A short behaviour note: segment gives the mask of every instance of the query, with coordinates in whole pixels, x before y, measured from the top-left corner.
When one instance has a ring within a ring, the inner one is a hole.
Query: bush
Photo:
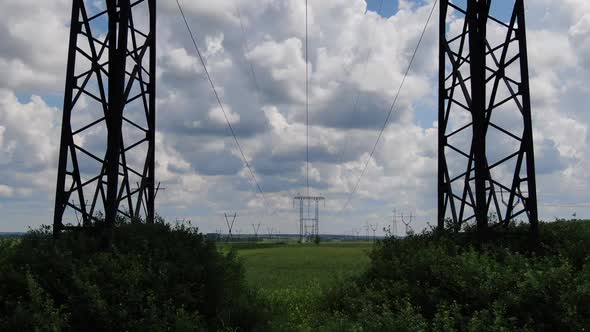
[[[245,331],[263,328],[266,320],[265,305],[246,287],[242,265],[238,262],[234,251],[224,254],[194,228],[179,226],[173,227],[161,221],[151,225],[126,221],[115,227],[111,249],[103,251],[101,238],[83,232],[67,233],[57,240],[52,239],[49,227],[31,231],[19,240],[0,241],[0,331],[52,331],[73,330],[96,331],[164,331],[233,330],[237,327]]]
[[[480,243],[476,241],[476,235],[471,233],[453,234],[426,233],[402,239],[389,238],[379,243],[371,253],[371,266],[364,275],[331,291],[325,300],[326,310],[361,323],[365,331],[402,330],[405,323],[412,330],[453,331],[579,331],[590,328],[590,222],[558,222],[541,225],[541,242],[532,242],[522,226],[516,226],[507,233],[491,235],[489,242]]]

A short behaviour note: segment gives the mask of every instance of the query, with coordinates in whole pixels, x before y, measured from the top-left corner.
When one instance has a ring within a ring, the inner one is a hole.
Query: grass
[[[313,330],[312,324],[318,320],[314,316],[318,311],[319,301],[326,289],[336,284],[343,279],[359,275],[369,266],[368,250],[372,247],[372,242],[331,242],[318,245],[312,244],[283,244],[279,246],[253,246],[246,248],[237,249],[239,256],[245,264],[247,282],[253,287],[257,289],[264,299],[269,302],[272,309],[272,318],[271,325],[273,330],[288,331],[300,331]]]
[[[356,274],[363,270],[369,264],[369,259],[365,252],[371,247],[371,243],[343,242],[341,243],[327,243],[317,246],[313,244],[287,244],[280,247],[249,249],[238,250],[239,257],[243,259],[246,269],[246,278],[250,285],[264,290],[278,290],[287,288],[294,289],[305,289],[311,284],[317,284],[321,286],[328,286],[339,279],[346,278]]]

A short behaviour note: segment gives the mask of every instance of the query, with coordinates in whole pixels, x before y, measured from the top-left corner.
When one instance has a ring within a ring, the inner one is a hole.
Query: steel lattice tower
[[[155,193],[154,186],[155,127],[156,13],[155,0],[113,0],[97,1],[73,0],[66,78],[53,229],[55,236],[64,230],[89,228],[102,225],[102,215],[104,210],[104,225],[108,227],[113,225],[118,214],[132,218],[141,217],[153,222]]]
[[[442,229],[449,218],[457,229],[474,218],[479,232],[484,232],[489,227],[504,225],[515,219],[529,220],[533,234],[538,233],[538,219],[527,55],[524,7],[523,0],[498,1],[486,0],[442,0],[440,6],[439,83],[439,123],[438,226]]]
[[[319,240],[319,205],[320,201],[323,201],[325,205],[325,197],[319,196],[296,196],[292,199],[295,206],[295,201],[299,201],[300,219],[299,225],[300,229],[299,240],[300,242],[307,241]],[[311,207],[313,201],[315,204],[315,210],[313,216],[309,217],[309,210]],[[307,204],[308,212],[308,218],[305,217],[304,208]]]

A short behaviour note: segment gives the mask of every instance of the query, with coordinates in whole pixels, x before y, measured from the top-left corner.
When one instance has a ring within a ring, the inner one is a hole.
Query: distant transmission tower
[[[379,224],[378,223],[376,224],[371,224],[370,227],[371,231],[372,229],[373,235],[373,242],[377,241],[376,240],[376,231],[378,228]]]
[[[392,224],[392,235],[394,239],[397,233],[397,217],[398,217],[397,213],[397,209],[393,209]]]
[[[153,222],[155,193],[154,185],[155,157],[155,144],[156,8],[156,0],[117,0],[97,1],[73,0],[66,77],[53,228],[55,237],[63,230],[73,230],[101,226],[112,227],[118,214],[131,218],[144,217],[147,222]],[[81,225],[72,225],[74,214],[80,214]],[[85,139],[92,136],[93,144],[87,144]],[[131,186],[136,183],[140,183],[136,189]],[[100,215],[104,210],[104,223]],[[88,197],[90,204],[85,203]]]
[[[251,224],[254,232],[255,239],[258,239],[258,235],[261,223],[259,222],[256,224]]]
[[[237,213],[234,213],[233,215],[225,213],[224,214],[224,215],[227,227],[228,227],[228,236],[226,237],[226,241],[233,239],[233,235],[232,232],[235,221],[237,217]],[[239,231],[238,234],[239,236]],[[231,222],[230,220],[231,218]]]
[[[405,226],[405,231],[406,235],[410,235],[414,234],[412,227],[410,226],[413,220],[413,218],[412,214],[411,214],[405,218],[404,217],[403,213],[401,216],[401,221]]]
[[[300,228],[299,241],[301,242],[306,241],[319,240],[319,202],[323,201],[325,207],[325,197],[319,196],[295,196],[293,202],[298,201],[299,205],[300,215]],[[315,203],[315,212],[314,216],[310,217],[309,212],[307,218],[304,213],[304,206],[307,206],[308,211],[312,203]]]
[[[490,226],[506,226],[511,221],[520,218],[527,220],[534,235],[538,234],[538,221],[536,187],[526,37],[525,14],[523,0],[478,0],[456,1],[442,0],[440,6],[439,93],[439,123],[438,228],[444,228],[447,217],[458,230],[467,222],[475,221],[479,233],[484,234]],[[513,8],[509,17],[494,17],[492,13],[502,14],[504,10],[495,10],[493,4],[499,7]],[[503,34],[501,40],[486,37],[488,27],[494,30],[494,35]],[[497,194],[501,190],[507,193],[506,205],[502,205]],[[461,30],[447,30],[451,20],[454,25],[461,23]],[[497,224],[491,225],[488,216],[495,214],[498,218]]]

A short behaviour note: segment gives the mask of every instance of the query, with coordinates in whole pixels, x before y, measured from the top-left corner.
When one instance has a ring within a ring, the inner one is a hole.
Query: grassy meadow
[[[347,279],[358,276],[367,269],[369,262],[368,252],[372,247],[372,242],[329,242],[316,245],[311,243],[307,244],[287,243],[289,244],[251,246],[237,249],[238,256],[244,264],[247,283],[258,291],[264,300],[270,303],[271,313],[271,320],[270,325],[274,330],[289,331],[303,331],[311,329],[312,322],[317,321],[317,313],[321,311],[319,307],[323,295],[326,290]]]
[[[367,253],[373,243],[367,242],[336,242],[334,243],[323,243],[319,245],[311,244],[287,244],[276,247],[265,248],[239,249],[238,254],[246,268],[246,278],[249,284],[257,288],[267,291],[280,291],[286,289],[302,290],[314,285],[325,286],[332,285],[335,281],[355,275],[367,267],[369,260]]]

